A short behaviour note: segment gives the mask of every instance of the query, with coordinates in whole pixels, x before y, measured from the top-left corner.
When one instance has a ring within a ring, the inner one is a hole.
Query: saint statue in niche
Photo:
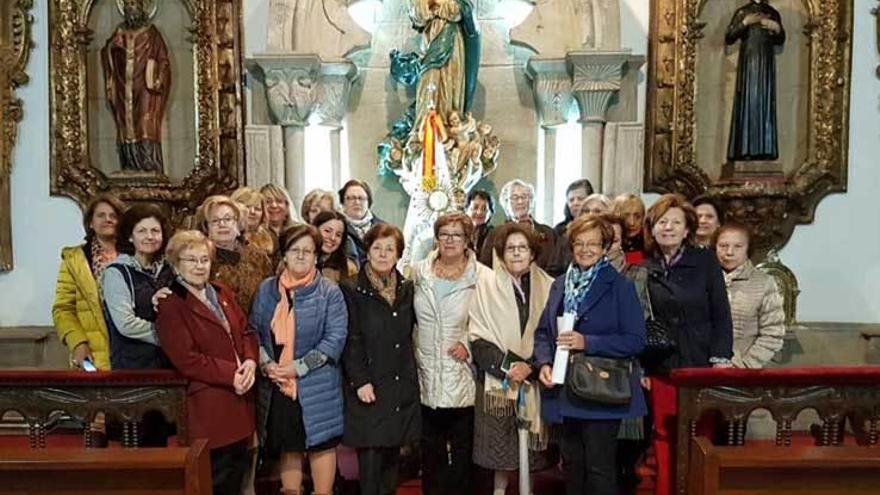
[[[752,0],[736,11],[726,31],[725,41],[728,46],[740,41],[740,49],[738,58],[736,84],[727,155],[728,161],[772,161],[778,158],[775,49],[784,43],[785,35],[779,12],[763,0]]]
[[[156,0],[117,0],[117,6],[124,19],[106,42],[101,54],[107,99],[114,116],[117,132],[117,148],[122,171],[136,171],[163,172],[163,159],[161,141],[162,124],[171,87],[171,70],[167,47],[161,33],[151,21],[157,9]]]

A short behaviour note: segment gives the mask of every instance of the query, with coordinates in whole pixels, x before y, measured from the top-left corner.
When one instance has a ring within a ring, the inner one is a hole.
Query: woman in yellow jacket
[[[110,370],[108,331],[104,317],[99,285],[103,271],[116,257],[116,240],[118,220],[124,209],[123,204],[115,197],[108,195],[99,195],[90,203],[84,214],[85,244],[62,248],[62,259],[56,284],[56,293],[52,310],[53,320],[60,339],[70,350],[72,367],[81,367],[84,359],[89,358],[98,369]]]

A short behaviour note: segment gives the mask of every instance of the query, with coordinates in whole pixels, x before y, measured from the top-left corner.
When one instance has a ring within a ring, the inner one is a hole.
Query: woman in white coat
[[[461,487],[470,486],[473,438],[475,386],[473,374],[470,367],[471,355],[468,342],[468,313],[479,274],[490,269],[477,262],[474,253],[467,248],[474,229],[471,219],[463,214],[442,215],[433,226],[437,248],[424,260],[414,266],[413,277],[415,287],[414,304],[418,327],[415,339],[422,408],[422,423],[423,491],[425,495],[440,495],[460,493]]]

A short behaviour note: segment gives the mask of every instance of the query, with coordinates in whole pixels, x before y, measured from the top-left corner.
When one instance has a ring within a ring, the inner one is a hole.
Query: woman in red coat
[[[250,390],[254,382],[258,350],[255,334],[250,331],[245,315],[236,302],[234,293],[222,285],[208,283],[215,246],[199,231],[181,231],[172,237],[166,249],[166,256],[177,276],[170,288],[171,293],[159,302],[156,327],[162,349],[178,372],[189,380],[187,395],[187,427],[191,438],[206,438],[211,452],[213,494],[239,494],[243,477],[249,465],[248,443],[254,433],[255,425],[254,397]]]

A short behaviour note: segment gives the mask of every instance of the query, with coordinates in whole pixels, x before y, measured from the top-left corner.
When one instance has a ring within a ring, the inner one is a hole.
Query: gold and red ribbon
[[[432,109],[425,118],[422,128],[422,133],[421,140],[423,144],[422,157],[423,168],[422,175],[422,186],[425,191],[433,191],[436,187],[437,183],[436,172],[436,153],[439,139],[439,144],[442,150],[442,143],[446,141],[447,137],[445,127],[439,115]]]

